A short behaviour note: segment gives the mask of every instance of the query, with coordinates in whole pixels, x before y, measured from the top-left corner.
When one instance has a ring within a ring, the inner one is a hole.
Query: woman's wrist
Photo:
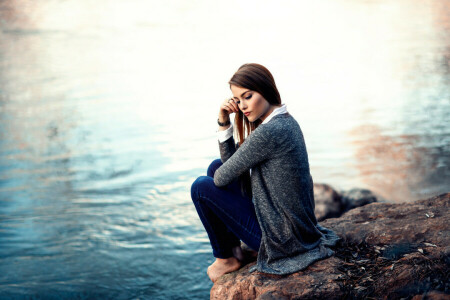
[[[219,117],[217,121],[219,126],[226,126],[230,124],[231,123],[229,119],[224,122],[221,122]]]
[[[226,123],[229,122],[230,118],[229,119],[229,115],[225,116],[219,115],[218,120],[218,122],[222,123]]]
[[[223,116],[224,115],[219,115],[218,120],[219,125],[219,129],[217,130],[222,131],[227,130],[231,125],[231,124],[230,120],[229,115]],[[222,125],[220,124],[221,122],[222,124]]]
[[[224,131],[231,127],[231,124],[224,126],[220,126],[218,127],[218,131]]]

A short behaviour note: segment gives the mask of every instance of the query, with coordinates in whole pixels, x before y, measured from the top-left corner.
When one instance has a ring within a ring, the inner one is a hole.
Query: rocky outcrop
[[[353,299],[365,298],[392,299],[449,299],[449,276],[450,232],[448,222],[450,215],[449,207],[450,201],[450,193],[414,202],[394,204],[375,202],[349,211],[340,217],[325,220],[320,224],[333,230],[343,239],[335,248],[336,255],[317,262],[302,271],[284,276],[272,275],[258,272],[248,273],[248,269],[256,263],[253,261],[235,272],[224,275],[215,283],[211,290],[211,299],[340,299],[344,298]]]
[[[345,206],[342,200],[342,195],[335,190],[334,188],[327,184],[322,184],[314,183],[314,188],[315,210],[314,208],[315,215],[318,221],[324,220],[328,218],[335,218],[341,216],[345,210]]]
[[[365,189],[354,188],[348,191],[337,192],[334,188],[327,184],[315,183],[314,186],[315,210],[315,214],[318,221],[322,221],[329,218],[336,218],[353,208],[360,207],[375,202],[384,202],[386,201],[379,196],[375,195],[372,191]]]

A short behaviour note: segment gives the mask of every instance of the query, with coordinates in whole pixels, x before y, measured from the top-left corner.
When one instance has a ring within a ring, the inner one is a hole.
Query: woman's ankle
[[[231,257],[225,258],[216,258],[216,260],[218,263],[225,264],[232,264],[239,260],[236,257],[232,256]]]

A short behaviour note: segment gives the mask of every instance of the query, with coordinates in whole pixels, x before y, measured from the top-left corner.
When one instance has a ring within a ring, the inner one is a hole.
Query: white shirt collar
[[[279,114],[287,113],[287,109],[286,104],[282,104],[282,106],[277,108],[273,110],[271,114],[267,117],[265,119],[261,124],[264,124],[268,122],[275,116]]]

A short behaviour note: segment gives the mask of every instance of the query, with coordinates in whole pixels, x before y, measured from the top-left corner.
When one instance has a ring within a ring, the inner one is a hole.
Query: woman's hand
[[[233,99],[229,98],[227,99],[222,102],[219,113],[219,118],[220,122],[226,122],[229,118],[229,114],[238,112],[240,110],[239,109],[237,105]]]

